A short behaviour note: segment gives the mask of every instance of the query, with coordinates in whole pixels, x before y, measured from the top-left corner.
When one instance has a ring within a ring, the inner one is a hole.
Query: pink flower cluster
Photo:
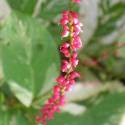
[[[60,112],[60,106],[63,106],[65,103],[65,96],[66,92],[71,90],[73,85],[75,84],[75,80],[80,77],[80,74],[77,72],[75,70],[79,62],[78,57],[77,50],[82,47],[82,42],[79,36],[79,34],[82,30],[81,29],[82,24],[79,22],[77,13],[72,11],[64,11],[62,14],[62,19],[61,17],[60,23],[62,26],[63,30],[61,35],[64,40],[66,36],[66,41],[64,41],[60,47],[60,51],[62,54],[63,58],[61,66],[61,69],[60,69],[62,73],[56,80],[56,81],[58,84],[53,87],[53,96],[50,98],[48,100],[44,106],[41,110],[42,116],[38,117],[40,116],[37,117],[37,122],[41,122],[43,125],[47,125],[47,120],[53,119],[54,115],[56,112]],[[80,2],[80,0],[73,0],[73,2]]]
[[[79,3],[82,1],[80,0],[72,0],[72,2]]]

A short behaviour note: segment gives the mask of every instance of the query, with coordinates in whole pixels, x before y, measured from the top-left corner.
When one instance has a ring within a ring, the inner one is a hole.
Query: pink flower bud
[[[54,103],[53,97],[52,99],[51,97],[48,101],[49,105],[50,104]]]
[[[55,80],[59,83],[63,83],[65,80],[64,76],[60,76]]]
[[[77,58],[78,55],[77,52],[74,52],[72,56],[73,58]]]
[[[61,71],[63,72],[67,72],[67,70],[71,67],[70,63],[66,60],[63,60],[62,62]]]
[[[79,78],[80,76],[80,74],[79,73],[74,71],[74,72],[71,73],[69,78],[72,79]]]
[[[82,42],[79,36],[76,37],[75,36],[72,44],[72,49],[74,50],[78,49],[82,47]]]
[[[63,13],[63,16],[68,16],[69,12],[68,10],[64,11],[63,11],[62,15]]]
[[[74,85],[75,84],[75,80],[73,79],[70,80],[70,85]]]
[[[55,87],[54,85],[53,91],[54,89],[54,93],[60,92],[60,88],[57,84]]]
[[[78,18],[78,13],[76,12],[71,11],[70,14],[71,14],[73,18]]]
[[[82,33],[82,30],[80,26],[78,25],[74,25],[74,31],[73,35],[74,37],[78,36],[81,31]]]
[[[36,116],[36,122],[41,123],[39,122],[43,122],[42,121],[40,116]]]
[[[73,67],[76,67],[78,65],[79,61],[79,60],[74,58],[70,58],[70,61]]]
[[[64,37],[68,37],[70,32],[67,30],[65,30],[63,31],[61,36],[64,38]]]
[[[70,44],[69,43],[66,43],[62,44],[60,48],[60,52],[64,54],[66,56],[64,57],[69,57],[70,55],[69,48]]]
[[[66,42],[67,43],[63,43],[61,47],[65,48],[69,48],[70,44]]]
[[[59,94],[55,94],[54,92],[53,100],[55,101],[59,99],[60,97],[60,95]]]
[[[60,99],[60,103],[58,104],[63,105],[65,104],[65,96],[61,96]]]
[[[73,86],[70,84],[66,86],[66,91],[72,91]]]

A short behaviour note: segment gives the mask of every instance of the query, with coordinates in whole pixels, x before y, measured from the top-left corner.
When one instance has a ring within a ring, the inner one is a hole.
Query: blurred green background
[[[52,92],[50,91],[55,82],[55,78],[59,75],[60,57],[58,49],[61,43],[61,39],[60,35],[61,31],[61,27],[59,24],[59,20],[61,16],[61,12],[68,9],[69,0],[0,0],[0,125],[36,125],[35,118],[47,98],[51,96]],[[79,51],[80,64],[77,70],[81,73],[81,77],[77,82],[72,91],[67,94],[67,103],[62,109],[62,113],[56,115],[54,120],[49,121],[49,125],[125,125],[125,0],[80,0],[82,1],[80,5],[73,5],[73,10],[77,11],[80,15],[80,19],[83,24],[83,33],[80,34],[84,45],[84,48]]]

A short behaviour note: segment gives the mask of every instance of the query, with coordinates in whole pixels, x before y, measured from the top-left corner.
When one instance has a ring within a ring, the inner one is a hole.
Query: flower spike
[[[71,90],[73,85],[75,84],[75,80],[80,77],[80,75],[79,73],[75,71],[75,69],[77,66],[79,61],[78,58],[77,50],[81,48],[82,46],[82,42],[79,35],[82,30],[81,29],[82,25],[79,21],[78,17],[78,13],[71,11],[67,10],[62,12],[62,17],[60,21],[60,23],[63,29],[61,36],[63,38],[65,37],[69,40],[65,41],[63,39],[63,42],[61,46],[60,47],[60,52],[63,56],[62,64],[61,66],[61,70],[62,74],[56,79],[57,85],[56,84],[53,88],[53,93],[52,97],[48,99],[48,100],[42,108],[41,111],[41,116],[37,116],[36,120],[44,125],[47,125],[47,120],[53,119],[56,112],[60,112],[60,107],[64,105],[65,103],[65,98],[66,92]],[[76,3],[80,3],[80,0],[72,0],[72,2]]]

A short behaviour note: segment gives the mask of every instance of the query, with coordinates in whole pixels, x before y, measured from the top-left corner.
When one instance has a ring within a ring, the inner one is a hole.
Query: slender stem
[[[33,16],[33,17],[37,17],[39,14],[42,4],[43,1],[42,0],[38,0],[34,9]]]

